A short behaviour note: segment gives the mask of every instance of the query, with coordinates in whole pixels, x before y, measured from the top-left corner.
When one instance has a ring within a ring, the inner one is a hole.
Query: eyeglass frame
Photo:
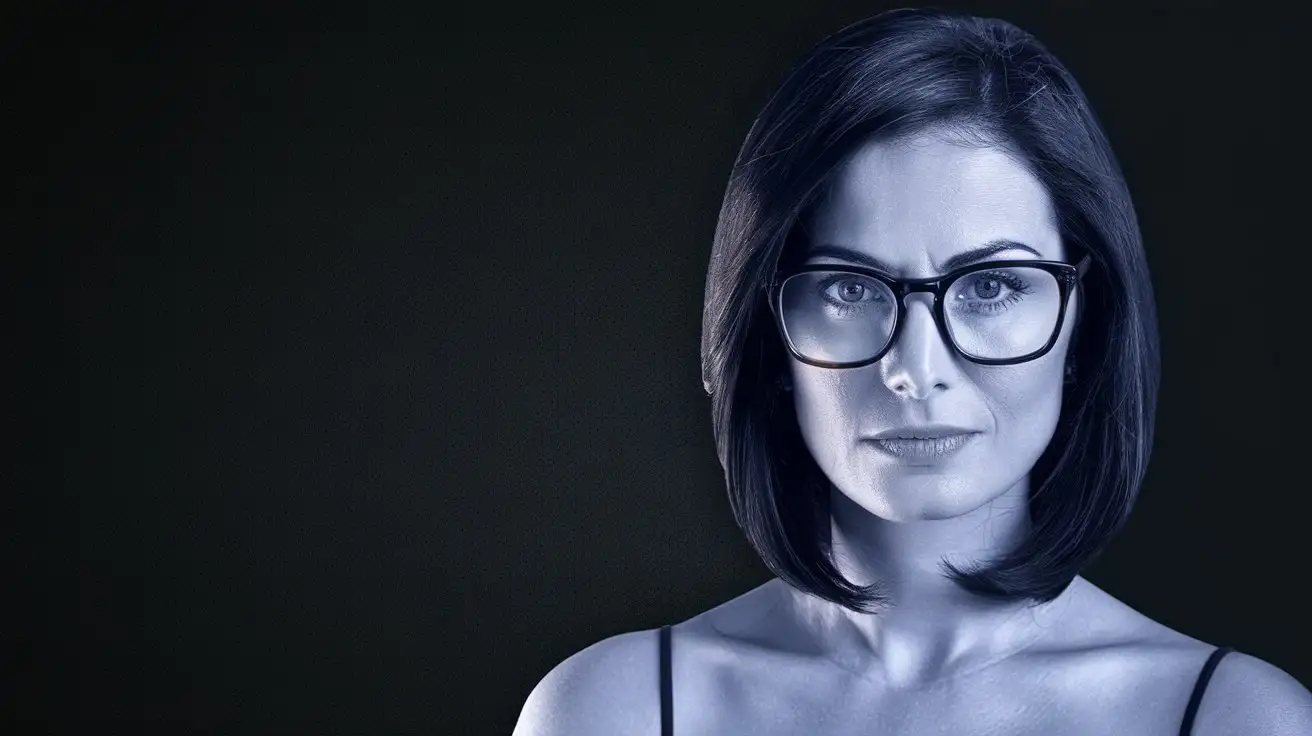
[[[907,314],[906,296],[913,293],[929,293],[934,296],[931,311],[936,326],[946,345],[970,362],[991,366],[1020,364],[1044,357],[1055,345],[1064,324],[1070,293],[1079,285],[1091,262],[1091,255],[1087,254],[1077,263],[1045,260],[994,260],[968,265],[940,276],[921,279],[898,279],[876,269],[853,264],[815,264],[799,266],[775,275],[771,282],[768,293],[768,303],[781,338],[788,352],[799,361],[817,367],[835,369],[859,368],[873,364],[884,357],[897,342]],[[990,359],[972,356],[959,347],[947,327],[944,311],[944,294],[959,279],[977,272],[1018,267],[1033,267],[1047,272],[1056,278],[1060,295],[1059,310],[1051,336],[1041,348],[1018,358]],[[800,274],[824,271],[845,273],[872,278],[888,286],[895,296],[896,310],[889,338],[883,348],[873,357],[859,361],[839,362],[821,361],[805,357],[794,347],[786,332],[781,311],[782,290],[788,279]]]

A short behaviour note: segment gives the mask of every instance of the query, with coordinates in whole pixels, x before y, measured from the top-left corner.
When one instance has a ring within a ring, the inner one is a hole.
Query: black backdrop
[[[19,571],[15,596],[38,616],[4,635],[20,677],[5,706],[27,733],[79,722],[167,722],[195,732],[508,733],[531,686],[562,658],[608,635],[683,619],[768,579],[729,516],[699,380],[698,347],[704,268],[727,173],[754,114],[790,64],[819,37],[886,5],[848,1],[817,10],[800,3],[755,4],[747,14],[668,7],[583,15],[493,5],[406,13],[361,6],[159,13],[137,9],[9,17],[19,36],[11,115],[33,127],[14,152],[36,162],[13,191],[14,211],[39,224],[33,263],[54,281],[13,278],[19,328],[38,348],[10,353],[29,376],[11,390],[39,407],[14,447],[10,551]],[[1205,641],[1235,645],[1312,683],[1303,588],[1306,477],[1296,393],[1306,398],[1292,340],[1309,290],[1250,278],[1290,275],[1307,242],[1286,236],[1306,220],[1282,179],[1297,139],[1283,24],[1275,15],[1217,9],[1124,11],[1039,2],[958,6],[1011,19],[1035,32],[1071,66],[1101,114],[1136,197],[1158,295],[1165,361],[1155,458],[1132,523],[1087,576],[1148,615]]]

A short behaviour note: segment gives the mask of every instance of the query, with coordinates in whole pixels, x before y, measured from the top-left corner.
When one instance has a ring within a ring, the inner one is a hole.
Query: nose
[[[906,315],[895,343],[881,361],[881,377],[887,387],[896,394],[912,400],[926,400],[937,391],[947,390],[953,369],[953,355],[934,319],[932,309],[932,296],[928,294],[910,294],[905,297],[907,305]]]

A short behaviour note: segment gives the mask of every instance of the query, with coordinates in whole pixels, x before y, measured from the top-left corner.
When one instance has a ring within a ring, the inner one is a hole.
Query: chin
[[[873,515],[888,521],[905,522],[949,519],[965,515],[985,505],[1003,494],[981,491],[981,486],[971,478],[971,474],[960,471],[947,472],[941,469],[899,468],[897,473],[886,472],[864,476],[873,480],[845,484],[839,488],[841,493]],[[862,489],[856,493],[848,493],[841,488]]]

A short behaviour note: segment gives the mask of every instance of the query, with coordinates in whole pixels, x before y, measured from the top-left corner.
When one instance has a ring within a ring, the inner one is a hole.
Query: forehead
[[[936,273],[935,266],[954,254],[997,240],[1013,240],[1030,246],[1050,260],[1064,259],[1054,208],[1044,185],[1024,166],[1001,148],[957,144],[939,136],[925,135],[903,140],[865,143],[836,173],[827,195],[818,203],[811,229],[811,243],[839,245],[871,255],[904,272]],[[1003,258],[1032,257],[1021,252],[998,255]]]

